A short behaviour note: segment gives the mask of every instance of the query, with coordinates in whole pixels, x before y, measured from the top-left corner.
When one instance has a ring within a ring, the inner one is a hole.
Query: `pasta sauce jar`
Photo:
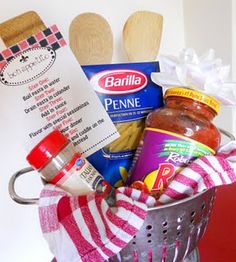
[[[220,143],[220,133],[211,121],[217,114],[219,110],[219,101],[212,97],[197,91],[191,89],[178,87],[174,87],[167,90],[164,97],[165,102],[165,106],[154,111],[149,114],[146,119],[144,132],[138,148],[130,171],[128,183],[134,187],[138,187],[144,190],[148,190],[154,196],[158,197],[167,186],[172,179],[174,175],[196,158],[205,155],[214,154]]]

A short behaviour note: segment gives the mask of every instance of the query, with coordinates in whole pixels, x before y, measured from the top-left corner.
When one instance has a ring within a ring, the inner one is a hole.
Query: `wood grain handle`
[[[5,45],[7,47],[11,46],[31,36],[42,30],[46,29],[45,25],[37,13],[33,11],[30,11],[25,13],[6,21],[0,24],[0,37]]]

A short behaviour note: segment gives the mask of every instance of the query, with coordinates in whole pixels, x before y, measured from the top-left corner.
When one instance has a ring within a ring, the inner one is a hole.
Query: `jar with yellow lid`
[[[167,90],[164,97],[165,102],[165,106],[150,113],[147,117],[144,132],[138,148],[130,171],[128,183],[132,186],[147,190],[154,196],[159,196],[160,194],[172,179],[174,175],[191,162],[198,157],[205,155],[214,154],[220,143],[220,132],[212,122],[213,118],[218,114],[220,104],[218,100],[201,92],[186,88],[178,87],[174,87]]]

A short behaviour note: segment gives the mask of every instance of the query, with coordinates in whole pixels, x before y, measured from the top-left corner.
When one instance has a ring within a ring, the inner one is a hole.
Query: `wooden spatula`
[[[138,11],[129,16],[126,22],[123,29],[123,39],[124,47],[126,51],[129,61],[133,62],[140,61],[152,61],[156,59],[159,50],[162,33],[163,21],[163,17],[159,14],[154,12],[146,11]]]
[[[112,32],[110,26],[106,20],[100,15],[93,13],[83,13],[74,18],[70,26],[69,31],[70,46],[79,63],[83,65],[111,63],[113,50],[113,39]]]
[[[46,29],[46,26],[36,12],[30,11],[29,11],[0,24],[0,37],[5,46],[8,47],[17,43],[22,40],[31,36],[42,30]]]

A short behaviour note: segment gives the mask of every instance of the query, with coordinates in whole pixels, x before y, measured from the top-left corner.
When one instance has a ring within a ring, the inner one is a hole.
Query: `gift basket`
[[[59,132],[55,130],[43,139],[30,153],[26,158],[34,168],[27,168],[19,171],[13,175],[9,183],[9,191],[12,198],[17,202],[23,204],[31,204],[35,203],[39,204],[41,226],[45,236],[49,233],[56,234],[53,230],[49,231],[50,223],[55,224],[55,217],[62,211],[63,221],[58,218],[58,224],[62,223],[65,228],[64,220],[70,219],[68,213],[64,216],[65,204],[61,204],[63,196],[69,199],[70,212],[76,217],[74,213],[80,210],[84,210],[85,206],[92,206],[97,200],[90,193],[95,191],[98,198],[102,200],[99,213],[103,218],[108,215],[103,209],[109,210],[128,223],[133,230],[114,233],[107,222],[102,223],[106,233],[101,233],[101,238],[105,236],[106,248],[113,245],[114,237],[118,237],[122,244],[118,243],[112,252],[104,252],[104,246],[96,243],[96,235],[88,241],[95,249],[103,252],[103,256],[98,258],[91,250],[79,251],[79,257],[77,261],[89,261],[93,256],[95,261],[107,260],[112,261],[199,261],[197,246],[206,229],[210,217],[215,195],[215,186],[235,182],[234,152],[235,142],[233,141],[219,149],[216,157],[207,152],[193,161],[189,161],[185,169],[181,168],[172,180],[161,180],[158,190],[150,190],[148,180],[141,180],[140,176],[132,181],[132,176],[127,180],[131,187],[121,187],[115,191],[92,165],[75,150],[69,140]],[[45,188],[39,199],[26,199],[18,196],[14,188],[15,182],[18,177],[36,169],[42,174],[42,181],[47,187],[47,183],[56,185],[63,189]],[[78,246],[83,246],[82,241],[74,237],[74,232],[78,233],[78,224],[73,225],[74,230],[70,232],[71,228],[67,229],[72,239],[65,246],[75,245],[79,250]],[[62,251],[58,253],[58,244],[51,250],[59,261],[71,260],[70,256],[63,258],[64,248],[60,247]],[[66,184],[64,176],[73,175],[75,171],[80,174],[80,179],[76,179],[73,184]],[[108,219],[110,223],[122,228],[121,221],[116,222],[112,214]],[[228,131],[220,130],[221,134],[231,140],[235,139]],[[47,209],[50,205],[58,208],[58,213],[54,217],[53,210],[44,210],[46,205]],[[85,196],[73,197],[82,194],[88,194],[86,205],[79,199]],[[86,224],[89,228],[96,219],[97,215],[92,215],[92,220]],[[51,239],[46,237],[51,247],[56,244]],[[142,165],[146,167],[145,160],[137,170],[143,172]],[[169,175],[168,165],[166,166],[163,175]],[[109,229],[113,232],[115,236],[108,238]],[[126,211],[122,216],[118,213],[125,207]],[[85,240],[91,233],[87,235],[80,229]],[[191,90],[190,95],[196,95],[198,91]],[[214,100],[207,103],[215,108]],[[89,170],[86,176],[81,175],[84,170]],[[169,89],[178,97],[175,89]],[[134,209],[142,207],[136,214]],[[134,162],[136,166],[138,161],[136,157]],[[127,210],[133,215],[127,216]],[[84,217],[89,216],[85,211]],[[191,175],[195,180],[191,181]],[[128,207],[132,202],[132,208]],[[132,166],[131,171],[136,169]],[[126,189],[132,190],[129,193]],[[156,183],[152,183],[153,188]],[[62,243],[66,241],[62,238]]]
[[[6,85],[22,85],[16,103],[20,103],[20,109],[23,127],[27,122],[27,129],[22,132],[27,141],[31,143],[29,152],[26,158],[30,166],[15,173],[9,181],[9,193],[13,200],[21,204],[37,204],[42,232],[56,261],[60,262],[145,261],[166,262],[199,261],[197,245],[206,230],[214,202],[216,187],[236,182],[236,143],[234,138],[229,132],[217,128],[213,123],[213,118],[219,113],[220,103],[234,103],[236,96],[231,84],[225,83],[230,67],[222,65],[221,60],[215,58],[213,49],[200,58],[192,49],[182,50],[179,57],[161,56],[159,62],[151,58],[146,60],[151,62],[133,62],[122,64],[113,64],[85,65],[76,70],[77,65],[73,59],[68,59],[68,69],[71,73],[69,79],[67,69],[60,67],[70,55],[62,36],[55,25],[48,28],[43,25],[43,31],[28,39],[29,45],[33,41],[31,48],[26,48],[10,62],[5,59],[2,64],[1,82]],[[32,171],[40,173],[43,188],[39,198],[28,199],[18,195],[15,189],[15,182],[21,176]],[[27,67],[22,66],[13,72],[11,68],[27,61],[32,58],[36,76],[29,76]],[[161,35],[162,16],[149,12],[136,13],[150,16]],[[132,51],[137,40],[130,45],[129,38],[125,32],[129,29],[128,22],[124,30],[127,50]],[[71,35],[81,22],[79,16],[72,24]],[[224,145],[220,142],[223,135],[231,142]],[[42,52],[44,58],[44,65],[38,66]],[[95,18],[90,14],[86,14],[86,19]],[[154,51],[155,55],[159,47],[159,41]],[[39,47],[35,45],[40,37]],[[46,42],[47,46],[40,46]],[[78,61],[81,54],[77,54]]]

